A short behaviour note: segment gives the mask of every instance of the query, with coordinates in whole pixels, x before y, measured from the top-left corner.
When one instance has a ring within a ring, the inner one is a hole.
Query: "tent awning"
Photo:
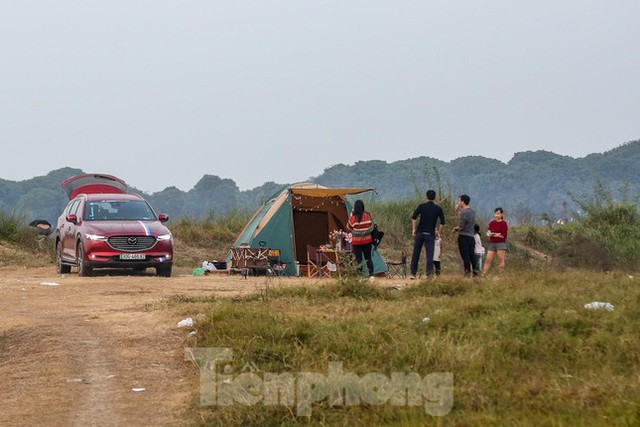
[[[358,194],[366,192],[376,190],[373,188],[289,188],[290,192],[295,195],[302,195],[316,197],[332,197],[337,196],[344,197],[345,195],[349,195]]]

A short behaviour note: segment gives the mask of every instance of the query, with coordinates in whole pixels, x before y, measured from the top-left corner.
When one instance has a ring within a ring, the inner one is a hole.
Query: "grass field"
[[[197,337],[188,344],[192,347],[232,348],[234,358],[226,362],[229,381],[250,370],[264,380],[265,373],[327,372],[330,362],[341,362],[343,371],[363,377],[368,374],[417,373],[423,378],[436,372],[453,374],[453,408],[443,417],[426,414],[424,406],[395,405],[383,398],[377,403],[330,406],[326,399],[312,405],[310,416],[298,416],[296,405],[264,405],[264,390],[244,390],[252,394],[251,406],[235,401],[229,406],[200,406],[198,394],[194,395],[192,410],[195,425],[331,425],[554,425],[559,426],[640,425],[640,291],[638,279],[627,274],[523,272],[475,280],[454,276],[390,289],[398,281],[382,279],[372,286],[353,278],[334,283],[294,288],[279,288],[276,278],[266,282],[263,291],[248,297],[231,300],[172,300],[170,304],[184,313],[200,312]],[[613,311],[584,309],[584,305],[593,301],[608,302],[615,306]]]
[[[187,315],[197,314],[197,335],[186,342],[188,347],[230,349],[234,353],[204,380],[205,390],[218,383],[225,390],[234,390],[230,400],[212,400],[217,405],[201,406],[202,394],[195,387],[186,425],[332,425],[625,426],[640,426],[640,273],[640,216],[635,202],[616,202],[597,193],[582,203],[583,216],[564,226],[523,224],[510,230],[507,273],[473,280],[462,277],[453,232],[444,236],[443,275],[434,281],[377,280],[373,285],[354,277],[313,282],[303,287],[282,286],[288,278],[265,278],[261,291],[246,297],[230,299],[174,297],[160,305]],[[223,259],[250,213],[233,212],[227,217],[197,221],[180,221],[171,227],[176,240],[176,266],[188,272],[206,259]],[[318,398],[303,415],[299,409],[300,394],[280,405],[269,404],[265,387],[267,373],[297,379],[299,373],[308,372],[326,376],[338,363],[345,375],[347,389],[373,377],[382,382],[373,399],[361,389],[348,401],[321,399],[324,389],[340,390],[327,382],[316,390]],[[14,217],[0,215],[0,266],[10,263],[29,266],[53,263],[53,248],[23,229]],[[369,204],[387,234],[380,252],[389,260],[398,259],[402,251],[411,252],[409,211],[419,200]],[[393,378],[393,373],[418,376],[426,386],[416,402],[389,392],[383,380]],[[452,390],[426,380],[441,374],[452,374]],[[588,310],[584,305],[595,301],[612,303],[614,310]],[[201,365],[185,362],[195,378],[202,378]],[[445,203],[448,224],[454,224],[451,202]],[[442,406],[429,405],[424,395]],[[444,399],[448,389],[453,400]]]

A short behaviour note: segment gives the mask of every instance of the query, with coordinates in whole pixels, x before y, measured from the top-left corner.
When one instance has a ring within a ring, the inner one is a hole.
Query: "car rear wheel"
[[[156,267],[156,272],[157,276],[166,277],[170,277],[172,273],[172,265],[162,265],[164,266],[160,266]]]
[[[59,240],[56,245],[56,265],[57,273],[60,274],[69,274],[71,270],[71,266],[63,264],[62,259],[62,252],[61,243]]]
[[[77,261],[78,275],[85,277],[89,276],[93,273],[93,269],[87,266],[84,254],[84,250],[82,245],[83,244],[79,243],[76,251]]]

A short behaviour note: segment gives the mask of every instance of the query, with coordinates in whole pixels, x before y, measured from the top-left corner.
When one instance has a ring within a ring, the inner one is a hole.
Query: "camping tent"
[[[307,245],[319,246],[328,242],[330,231],[338,229],[345,230],[351,208],[345,196],[374,190],[369,188],[328,188],[317,184],[307,183],[299,183],[290,186],[275,194],[256,211],[235,242],[233,247],[247,246],[256,248],[263,247],[280,250],[280,260],[286,264],[285,274],[292,275],[296,274],[295,261],[304,266],[307,262]],[[382,273],[387,271],[386,265],[378,251],[374,250],[372,255],[375,273]],[[230,264],[231,252],[226,261]]]

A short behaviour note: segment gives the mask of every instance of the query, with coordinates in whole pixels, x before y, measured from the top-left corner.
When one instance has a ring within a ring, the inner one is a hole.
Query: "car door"
[[[63,234],[62,241],[63,250],[63,254],[65,258],[71,259],[75,258],[75,238],[78,226],[81,223],[75,224],[67,219],[71,215],[76,215],[80,220],[79,216],[81,201],[80,199],[73,201],[66,215]]]
[[[57,228],[59,239],[59,243],[61,254],[63,258],[68,258],[69,256],[67,248],[67,237],[71,230],[69,222],[67,220],[71,208],[76,202],[74,199],[67,204],[58,221]]]

